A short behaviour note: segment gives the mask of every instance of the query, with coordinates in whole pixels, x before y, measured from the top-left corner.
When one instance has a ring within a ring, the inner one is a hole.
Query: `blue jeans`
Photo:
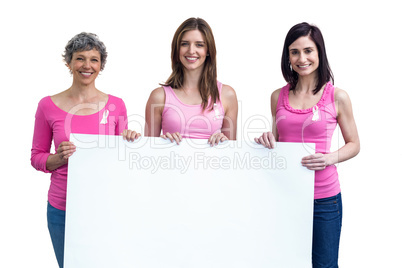
[[[55,254],[60,268],[63,268],[64,252],[64,248],[65,226],[65,211],[57,209],[48,203],[47,212],[48,227],[52,242]]]
[[[338,268],[338,259],[339,245],[342,222],[342,207],[341,192],[337,195],[332,197],[314,200],[314,210],[313,233],[312,260],[313,268]]]

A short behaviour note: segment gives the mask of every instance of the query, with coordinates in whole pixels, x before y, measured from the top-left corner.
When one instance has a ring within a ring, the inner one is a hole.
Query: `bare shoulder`
[[[278,101],[281,89],[281,88],[278,89],[272,92],[271,97],[271,114],[273,117],[276,116],[276,112],[277,106]]]
[[[335,100],[338,103],[342,105],[346,104],[350,104],[350,98],[346,91],[342,89],[336,87],[335,90],[334,94]]]
[[[63,103],[65,103],[68,96],[68,91],[66,90],[64,91],[63,91],[54,95],[50,96],[52,101],[58,106],[59,106]]]
[[[235,91],[231,86],[223,84],[222,86],[222,90],[221,93],[223,97],[228,99],[232,98],[236,98],[236,93]]]
[[[227,110],[228,106],[237,105],[237,98],[235,90],[230,86],[228,85],[222,85],[221,98],[222,103],[223,103]]]
[[[65,91],[61,92],[60,92],[51,96],[52,99],[58,99],[64,95],[65,95]]]
[[[279,97],[281,89],[282,88],[279,88],[272,92],[271,97],[271,101],[277,101]]]
[[[350,99],[349,96],[346,91],[338,88],[335,88],[334,96],[335,98],[335,102],[338,119],[341,117],[344,117],[344,115],[349,116],[353,116],[352,108],[352,104]]]
[[[161,104],[165,103],[165,92],[163,88],[164,87],[159,87],[155,89],[151,92],[148,102]]]

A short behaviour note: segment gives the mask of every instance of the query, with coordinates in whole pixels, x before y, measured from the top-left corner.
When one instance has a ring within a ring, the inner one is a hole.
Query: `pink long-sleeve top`
[[[67,164],[60,167],[52,171],[46,170],[46,162],[50,152],[52,141],[54,141],[55,153],[60,143],[64,141],[69,141],[70,133],[113,135],[120,135],[127,126],[127,113],[125,105],[122,99],[109,95],[107,103],[99,112],[89,115],[74,115],[79,109],[88,108],[89,106],[82,106],[78,105],[72,109],[69,113],[61,109],[55,105],[50,96],[45,97],[39,102],[35,117],[35,123],[33,140],[31,152],[31,164],[36,169],[47,173],[51,173],[51,182],[48,194],[48,200],[51,205],[60,210],[65,210],[66,202],[67,178]],[[96,104],[89,104],[91,107],[96,109]],[[100,102],[99,106],[103,106]]]
[[[335,88],[329,81],[325,87],[321,98],[316,105],[308,109],[294,109],[289,103],[289,92],[290,86],[289,84],[282,88],[278,100],[276,112],[276,123],[280,142],[289,142],[312,143],[316,143],[316,153],[321,153],[326,154],[330,152],[332,136],[337,124],[337,116],[335,104],[334,93]],[[330,165],[323,170],[315,171],[315,181],[314,198],[317,199],[329,197],[336,195],[340,192],[340,187],[336,165]]]

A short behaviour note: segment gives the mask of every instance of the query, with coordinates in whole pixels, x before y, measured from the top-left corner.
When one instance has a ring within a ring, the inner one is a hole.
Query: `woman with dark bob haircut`
[[[351,101],[347,93],[343,90],[333,86],[334,80],[328,61],[323,37],[320,30],[316,26],[305,23],[301,23],[292,27],[287,34],[283,49],[281,66],[283,75],[288,84],[272,93],[271,98],[271,111],[273,119],[272,132],[265,132],[260,138],[255,138],[256,142],[270,148],[274,147],[276,141],[287,142],[315,143],[315,154],[304,157],[301,161],[302,165],[315,172],[314,207],[312,257],[313,267],[338,267],[338,256],[342,219],[342,208],[341,193],[336,164],[352,158],[357,155],[360,149],[359,137],[353,114]],[[338,123],[346,144],[334,152],[330,152],[332,135]]]
[[[217,81],[216,50],[213,33],[206,21],[200,18],[189,18],[181,24],[174,34],[171,53],[172,73],[165,83],[151,93],[146,106],[146,115],[145,136],[161,137],[179,144],[182,138],[203,139],[208,139],[208,143],[212,146],[229,139],[236,140],[237,116],[237,98],[234,89]]]
[[[122,99],[101,92],[95,86],[95,81],[98,75],[104,68],[107,56],[106,47],[94,33],[80,33],[72,38],[66,45],[63,57],[66,65],[69,69],[73,79],[71,87],[64,91],[55,95],[45,97],[40,101],[36,112],[35,123],[31,155],[31,164],[35,169],[51,174],[51,182],[48,194],[47,217],[49,230],[58,264],[63,268],[66,199],[67,177],[67,166],[69,157],[75,152],[76,146],[70,141],[70,133],[113,135],[119,135],[127,130],[127,116],[125,104]],[[52,140],[54,144],[55,152],[50,154]],[[140,135],[135,133],[134,138]]]

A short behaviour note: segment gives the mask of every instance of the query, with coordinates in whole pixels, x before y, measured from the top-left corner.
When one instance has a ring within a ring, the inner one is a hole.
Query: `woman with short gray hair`
[[[71,39],[67,44],[65,48],[65,53],[62,55],[67,65],[69,65],[73,57],[74,52],[83,51],[88,51],[94,49],[100,54],[101,66],[100,70],[103,71],[106,63],[107,55],[106,47],[102,41],[100,41],[96,34],[89,33],[83,32],[78,34]]]
[[[61,93],[45,97],[40,101],[36,112],[34,133],[31,154],[31,164],[35,168],[46,173],[51,173],[51,182],[48,197],[47,215],[48,227],[59,267],[63,267],[66,200],[67,178],[67,166],[69,157],[75,152],[76,147],[70,140],[70,133],[110,135],[119,135],[127,130],[127,114],[125,105],[122,99],[99,91],[95,86],[95,81],[100,72],[104,69],[107,56],[106,47],[95,34],[83,32],[75,36],[67,43],[63,57],[66,65],[69,69],[73,79],[71,87]],[[50,153],[52,141],[53,140],[55,149],[54,153]],[[136,133],[135,139],[141,135]]]

